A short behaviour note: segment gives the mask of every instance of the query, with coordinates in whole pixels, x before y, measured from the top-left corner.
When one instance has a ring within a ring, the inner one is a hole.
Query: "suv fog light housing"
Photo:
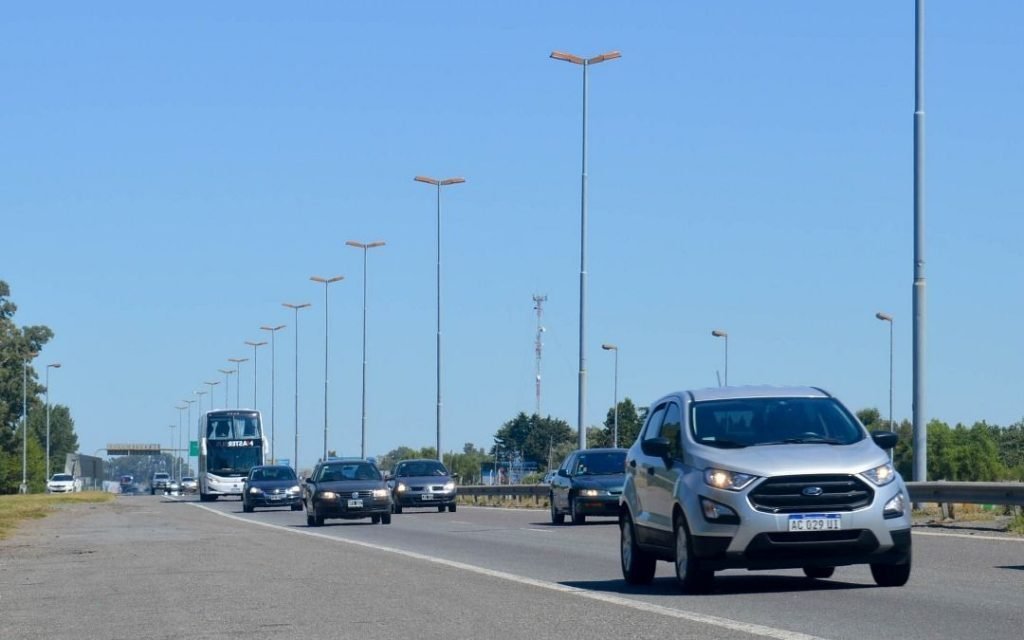
[[[701,496],[700,500],[703,514],[706,520],[713,523],[722,524],[739,524],[740,521],[738,515],[732,508]]]
[[[732,491],[737,491],[741,490],[747,486],[758,477],[748,474],[713,468],[709,468],[704,470],[704,481],[710,486],[720,489],[724,489]]]
[[[886,463],[862,473],[877,486],[883,486],[893,481],[896,476],[895,470],[891,463],[887,462]]]
[[[904,498],[902,493],[899,493],[888,501],[885,505],[883,511],[884,518],[896,518],[901,516],[904,514],[905,504]]]

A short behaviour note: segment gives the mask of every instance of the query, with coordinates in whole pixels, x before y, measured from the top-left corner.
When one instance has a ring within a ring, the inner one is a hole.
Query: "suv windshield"
[[[440,462],[432,461],[401,462],[396,468],[394,476],[399,477],[445,476],[449,474],[446,469]]]
[[[697,402],[692,405],[690,426],[693,437],[698,443],[723,448],[785,444],[815,444],[846,445],[860,441],[866,436],[856,420],[833,398],[801,398],[775,397],[771,398],[753,398]]]

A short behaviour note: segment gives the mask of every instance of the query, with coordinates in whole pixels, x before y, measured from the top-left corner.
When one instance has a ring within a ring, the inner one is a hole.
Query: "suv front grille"
[[[750,503],[756,510],[771,513],[798,513],[824,511],[850,511],[867,506],[872,502],[874,491],[864,482],[853,475],[800,475],[769,478],[753,489],[749,495]],[[814,495],[813,487],[821,490],[819,495]],[[809,490],[810,495],[804,493],[805,489]]]

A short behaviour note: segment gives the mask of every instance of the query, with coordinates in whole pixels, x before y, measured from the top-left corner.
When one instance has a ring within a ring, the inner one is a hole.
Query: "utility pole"
[[[537,320],[537,329],[535,343],[536,369],[535,377],[536,391],[536,401],[535,414],[539,417],[541,414],[541,375],[542,353],[543,342],[542,341],[542,335],[546,330],[542,324],[543,303],[547,301],[547,296],[536,294],[531,297],[535,303],[534,309],[536,310]]]

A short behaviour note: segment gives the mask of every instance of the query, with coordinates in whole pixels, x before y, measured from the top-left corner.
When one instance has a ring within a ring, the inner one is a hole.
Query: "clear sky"
[[[895,316],[895,417],[911,416],[913,1],[576,3],[516,2],[336,2],[25,3],[4,5],[0,29],[0,277],[11,285],[19,324],[47,324],[57,333],[39,361],[64,363],[52,376],[51,400],[71,406],[83,453],[117,442],[168,443],[179,416],[173,406],[221,375],[229,357],[253,357],[244,340],[268,339],[259,325],[285,323],[276,346],[276,436],[279,453],[291,454],[295,358],[293,315],[281,302],[312,302],[299,326],[300,462],[308,466],[319,455],[323,424],[324,290],[308,276],[345,275],[330,291],[330,446],[345,455],[359,454],[362,254],[344,241],[387,241],[369,254],[368,450],[376,455],[400,445],[433,446],[435,429],[435,193],[414,175],[467,177],[442,195],[444,451],[489,444],[501,423],[534,407],[534,293],[546,294],[542,410],[576,425],[582,69],[547,57],[554,48],[589,56],[617,48],[624,57],[590,68],[588,424],[600,423],[613,400],[613,358],[600,343],[620,346],[619,393],[645,405],[670,390],[715,385],[725,346],[710,330],[729,331],[729,383],[810,384],[827,388],[855,409],[888,405],[888,327],[873,316],[880,310]],[[927,15],[927,418],[1009,424],[1024,417],[1024,248],[1024,73],[1024,4],[1014,0],[969,3],[932,0]],[[259,350],[259,408],[270,414],[270,350]],[[252,361],[241,365],[241,404],[252,405]]]

